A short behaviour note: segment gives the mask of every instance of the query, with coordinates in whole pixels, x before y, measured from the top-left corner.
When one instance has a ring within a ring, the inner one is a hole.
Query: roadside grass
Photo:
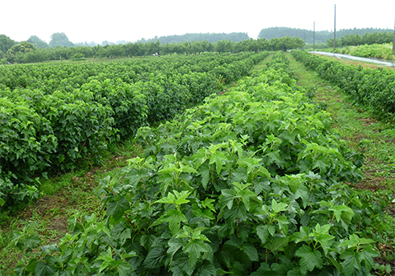
[[[321,79],[314,71],[306,70],[304,66],[300,63],[295,61],[291,54],[286,55],[290,61],[290,67],[298,78],[298,84],[306,89],[312,96],[314,93],[314,101],[331,113],[333,122],[332,127],[337,130],[340,135],[346,142],[348,146],[358,149],[365,154],[364,163],[362,167],[364,178],[361,182],[352,185],[357,189],[370,191],[373,198],[383,197],[385,193],[391,198],[386,209],[386,219],[383,223],[384,232],[378,232],[374,233],[372,238],[378,241],[377,247],[380,251],[381,255],[376,261],[382,265],[377,264],[375,268],[377,273],[384,273],[379,275],[390,275],[385,273],[395,271],[395,169],[395,129],[393,124],[384,123],[375,119],[369,112],[364,110],[359,105],[352,105],[353,100],[338,88]]]

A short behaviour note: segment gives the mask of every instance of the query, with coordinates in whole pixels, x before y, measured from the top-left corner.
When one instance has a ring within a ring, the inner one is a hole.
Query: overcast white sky
[[[94,41],[100,43],[105,40],[116,42],[122,40],[134,42],[142,38],[150,39],[155,36],[174,35],[181,35],[187,33],[217,33],[246,32],[251,38],[257,38],[261,29],[271,27],[291,27],[312,30],[314,20],[317,30],[334,30],[334,3],[337,8],[337,20],[336,29],[359,28],[394,28],[395,10],[395,0],[377,0],[373,1],[349,0],[342,0],[337,2],[317,0],[246,0],[242,1],[204,0],[195,1],[185,0],[113,0],[109,1],[95,0],[0,0],[0,34],[4,34],[17,41],[27,40],[32,34],[49,43],[51,34],[58,32],[64,32],[73,43]]]

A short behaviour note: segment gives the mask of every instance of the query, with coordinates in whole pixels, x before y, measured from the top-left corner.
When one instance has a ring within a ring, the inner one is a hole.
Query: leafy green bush
[[[122,138],[123,139],[135,134],[138,128],[147,124],[148,109],[146,97],[140,89],[140,86],[136,84],[128,84],[119,79],[113,80],[107,79],[102,82],[94,80],[82,85],[80,89],[82,93],[93,93],[95,101],[102,104],[104,106],[109,106],[113,112],[111,116],[114,118],[114,123],[113,128],[117,131],[118,139]]]
[[[58,140],[54,134],[50,121],[40,116],[25,102],[14,104],[6,98],[0,98],[0,127],[1,131],[0,138],[0,205],[17,205],[27,198],[38,198],[38,191],[33,183],[36,176],[38,176],[51,165],[51,156],[55,153],[58,146]]]

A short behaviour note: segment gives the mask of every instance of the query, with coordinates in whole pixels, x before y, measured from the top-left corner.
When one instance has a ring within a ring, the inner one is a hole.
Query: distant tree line
[[[197,41],[204,41],[204,40],[209,42],[214,43],[218,41],[229,40],[233,42],[238,42],[250,39],[247,33],[239,32],[233,32],[231,33],[195,33],[189,34],[189,33],[182,35],[177,35],[163,36],[159,37],[155,36],[154,38],[146,40],[147,39],[142,39],[136,42],[148,43],[146,42],[156,42],[158,39],[161,44],[172,43],[192,42]]]
[[[266,28],[261,30],[257,38],[263,38],[270,39],[278,37],[283,37],[287,36],[294,37],[298,37],[302,39],[307,43],[312,44],[313,40],[314,32],[311,30],[293,28],[285,27],[274,27],[270,28]],[[355,29],[341,29],[336,31],[336,37],[339,39],[346,35],[350,35],[372,33],[376,33],[391,32],[394,33],[392,29],[363,28],[360,29],[353,28]],[[333,39],[334,35],[333,31],[315,31],[315,43],[327,43],[327,40]]]
[[[356,34],[345,35],[340,38],[341,39],[336,39],[336,45],[340,47],[366,45],[378,44],[389,43],[393,42],[394,34],[393,30],[390,32],[380,32],[366,33],[362,35]],[[328,47],[333,47],[333,38],[327,40],[327,43]]]
[[[7,54],[6,57],[8,62],[25,63],[44,62],[42,61],[70,59],[74,60],[88,58],[115,58],[154,55],[175,54],[200,54],[204,52],[217,52],[221,53],[228,52],[240,52],[251,51],[258,52],[268,50],[284,50],[302,48],[305,44],[302,39],[293,37],[284,37],[282,38],[275,38],[268,40],[264,38],[260,39],[250,39],[237,42],[233,42],[230,40],[223,40],[213,43],[206,40],[200,41],[161,44],[160,41],[143,43],[141,42],[104,46],[98,45],[93,47],[85,46],[70,47],[40,48],[34,47],[32,43],[25,42],[15,45],[22,49],[20,52],[12,50],[12,56]],[[18,46],[23,43],[23,48]]]
[[[229,34],[223,33],[197,33],[180,35],[176,35],[156,37],[148,40],[143,39],[136,41],[144,44],[149,43],[156,43],[158,40],[160,44],[177,43],[189,42],[206,41],[210,43],[215,43],[218,41],[230,40],[232,42],[238,42],[249,39],[248,33],[234,32]],[[31,44],[32,44],[34,48],[41,49],[64,47],[94,47],[100,45],[92,40],[91,42],[72,43],[64,33],[55,33],[51,35],[51,39],[49,43],[47,43],[35,35],[33,35],[26,41]],[[7,51],[14,45],[19,43],[4,35],[0,35],[0,61],[2,58],[4,64],[5,59],[14,60],[14,58],[10,56],[6,58]],[[106,40],[99,44],[104,47],[122,44],[131,44],[123,40],[115,43]],[[134,46],[134,52],[138,52],[139,56],[143,52],[151,52],[152,45],[145,47],[149,50],[141,50],[142,46]],[[47,59],[58,54],[59,50],[53,50],[44,53],[41,57]],[[170,51],[181,52],[186,50],[182,48],[191,48],[187,44],[176,47],[169,45],[170,48],[180,48],[171,50]],[[75,52],[75,50],[64,50],[65,54],[58,56],[69,57],[68,52]],[[165,49],[165,52],[169,52],[170,49]],[[194,48],[202,48],[198,47],[194,44]],[[85,50],[82,52],[90,52],[89,50]],[[110,51],[109,57],[113,51]]]

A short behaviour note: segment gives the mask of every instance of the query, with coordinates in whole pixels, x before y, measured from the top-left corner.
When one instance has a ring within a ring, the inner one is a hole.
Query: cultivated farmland
[[[209,55],[114,63],[74,64],[0,67],[7,75],[3,74],[1,114],[5,131],[0,149],[2,172],[2,208],[13,208],[27,200],[39,197],[39,183],[35,180],[45,174],[76,169],[82,162],[100,163],[103,152],[108,146],[132,137],[144,149],[140,156],[130,159],[119,175],[102,178],[95,192],[102,203],[102,213],[81,218],[76,215],[70,218],[69,232],[55,245],[49,245],[30,253],[41,241],[36,235],[15,234],[13,242],[29,257],[23,260],[17,270],[20,275],[251,275],[368,275],[377,265],[374,260],[381,255],[374,233],[386,218],[384,208],[392,199],[390,193],[381,193],[379,197],[366,190],[356,190],[352,186],[363,179],[363,152],[349,147],[332,127],[333,120],[324,105],[315,103],[312,91],[299,86],[285,54],[277,52],[262,69],[250,74],[251,68],[270,54],[265,52],[260,54]],[[225,94],[217,95],[227,84],[235,84]]]

